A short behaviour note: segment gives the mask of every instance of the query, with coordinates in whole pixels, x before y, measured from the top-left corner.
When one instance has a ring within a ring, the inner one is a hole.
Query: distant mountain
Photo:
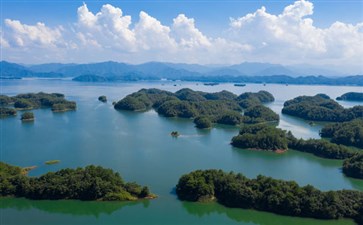
[[[236,70],[242,73],[242,74],[251,75],[249,76],[255,75],[262,71],[272,67],[280,66],[282,66],[277,64],[263,63],[257,63],[249,62],[245,62],[243,63],[234,65],[227,67],[230,69]]]
[[[34,77],[47,77],[51,78],[58,77],[63,77],[63,74],[55,72],[34,72],[30,70],[26,67],[14,63],[10,63],[6,61],[1,61],[0,64],[0,78],[4,79],[7,78],[7,79],[12,78]]]
[[[0,64],[0,71],[1,77],[9,78],[14,77],[29,77],[34,76],[34,73],[30,71],[23,66],[14,63],[10,63],[6,61],[1,61]]]
[[[31,65],[26,67],[27,69],[32,71],[33,72],[38,72],[45,73],[54,72],[61,69],[62,68],[77,65],[75,64],[69,64],[53,63],[49,63],[47,64]]]
[[[321,66],[315,66],[302,64],[300,65],[287,66],[285,67],[291,71],[293,71],[297,74],[302,75],[312,75],[316,76],[320,75],[339,76],[343,76],[348,74],[345,74],[330,68],[329,69],[320,67]]]
[[[74,77],[76,76],[88,74],[92,74],[101,76],[116,75],[120,75],[126,72],[130,72],[134,70],[133,66],[128,64],[109,61],[109,62],[94,63],[88,64],[82,64],[66,66],[56,70],[56,72],[64,74],[66,76]]]
[[[224,76],[228,75],[233,76],[245,76],[247,75],[243,73],[238,70],[230,68],[217,68],[219,69],[215,69],[205,74],[208,74],[206,75],[217,76]]]
[[[73,77],[76,81],[99,82],[150,80],[158,80],[164,78],[171,80],[181,80],[213,82],[241,82],[264,83],[306,84],[363,85],[362,76],[338,77],[334,78],[320,75],[324,70],[317,67],[301,66],[284,66],[277,64],[245,62],[237,65],[227,66],[210,66],[191,64],[179,64],[171,63],[151,62],[135,65],[110,61],[106,62],[83,64],[61,64],[55,63],[27,66],[1,61],[1,78],[11,79],[19,77]],[[327,70],[326,73],[334,73]],[[311,72],[314,76],[309,75]]]
[[[275,65],[257,72],[253,75],[259,76],[263,76],[280,75],[285,75],[294,76],[301,75],[299,74],[295,74],[297,73],[290,70],[283,66],[279,65]]]

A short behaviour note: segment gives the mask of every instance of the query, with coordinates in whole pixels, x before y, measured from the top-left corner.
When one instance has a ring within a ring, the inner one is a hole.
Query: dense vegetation
[[[302,118],[308,120],[319,121],[340,122],[349,121],[354,119],[363,117],[363,106],[355,106],[351,108],[345,108],[340,105],[335,101],[331,99],[325,95],[319,94],[314,96],[300,96],[293,99],[285,102],[282,111],[282,113]]]
[[[243,148],[266,150],[287,150],[288,148],[304,152],[308,152],[320,157],[332,159],[346,159],[355,155],[355,152],[347,147],[342,145],[338,145],[322,139],[307,139],[309,140],[298,139],[293,136],[291,132],[287,132],[278,128],[264,124],[257,124],[255,125],[248,125],[242,126],[240,131],[238,135],[232,138],[231,144],[236,147]]]
[[[103,95],[101,96],[100,97],[99,95],[98,100],[105,103],[106,101],[107,103],[107,97]]]
[[[236,147],[243,148],[247,148],[276,151],[277,150],[288,150],[288,144],[287,133],[280,129],[262,124],[256,124],[258,125],[247,126],[249,125],[242,126],[238,135],[232,138],[231,144]]]
[[[206,128],[211,127],[213,123],[232,125],[237,125],[243,123],[254,123],[279,120],[279,116],[270,109],[262,104],[274,101],[274,97],[269,93],[265,91],[260,91],[256,93],[245,93],[239,96],[227,91],[223,91],[214,93],[208,93],[185,88],[173,93],[157,89],[142,89],[125,97],[114,105],[115,109],[120,110],[143,111],[153,108],[162,116],[169,117],[193,118],[197,128]],[[241,114],[244,109],[245,115]]]
[[[346,159],[343,164],[343,171],[346,175],[351,177],[363,179],[363,153],[359,153],[361,154],[357,154],[351,158]]]
[[[319,157],[331,159],[346,159],[351,157],[355,155],[355,151],[354,151],[347,147],[343,145],[341,145],[335,144],[323,139],[310,139],[306,140],[293,138],[290,138],[289,144],[289,148],[300,151],[304,152],[311,153]]]
[[[76,110],[76,103],[73,101],[69,101],[65,99],[63,94],[55,93],[50,94],[41,92],[37,93],[20,94],[13,97],[2,95],[0,97],[0,106],[13,106],[17,109],[21,110],[28,109],[34,109],[43,107],[52,109],[52,111],[61,111]]]
[[[15,116],[17,114],[16,110],[12,108],[0,107],[0,118],[2,118],[10,116]]]
[[[339,144],[354,146],[363,149],[363,118],[359,119],[358,119],[347,122],[330,124],[324,126],[320,133],[321,137],[331,138],[331,142]]]
[[[34,116],[33,112],[24,112],[21,116],[21,120],[24,121],[32,121],[34,120]]]
[[[201,201],[215,199],[220,203],[226,206],[267,211],[284,215],[325,219],[353,218],[358,222],[361,218],[360,210],[363,206],[363,192],[347,190],[323,192],[310,185],[300,187],[295,181],[286,181],[278,180],[260,175],[254,179],[249,179],[241,174],[227,173],[220,170],[197,170],[181,177],[176,187],[176,192],[180,200],[193,201]]]
[[[340,100],[353,101],[363,101],[363,93],[355,92],[350,92],[346,93],[341,96],[336,98],[336,100]]]
[[[88,166],[84,168],[70,169],[63,169],[56,172],[50,172],[39,177],[29,177],[24,174],[23,169],[0,162],[0,196],[8,196],[23,197],[31,199],[48,199],[52,200],[59,199],[99,200],[112,201],[124,201],[135,200],[139,198],[144,198],[152,196],[149,191],[148,187],[143,187],[135,183],[125,183],[119,174],[114,172],[110,169],[105,169],[99,166]]]
[[[194,123],[195,123],[197,128],[202,129],[210,128],[212,126],[212,122],[211,121],[208,117],[204,116],[199,116],[201,117],[198,117],[194,119]]]
[[[363,156],[346,146],[332,143],[324,139],[307,139],[309,140],[298,139],[293,136],[291,132],[287,132],[276,127],[265,124],[255,124],[253,125],[246,125],[242,126],[238,135],[232,138],[231,144],[236,147],[246,149],[268,150],[280,152],[290,149],[293,149],[298,151],[310,153],[323,158],[344,160],[343,173],[348,176],[363,179]]]

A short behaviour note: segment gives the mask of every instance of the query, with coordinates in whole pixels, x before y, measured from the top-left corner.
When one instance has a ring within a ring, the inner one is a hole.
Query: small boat
[[[219,85],[219,83],[215,82],[211,82],[209,83],[204,83],[205,86],[212,86]]]

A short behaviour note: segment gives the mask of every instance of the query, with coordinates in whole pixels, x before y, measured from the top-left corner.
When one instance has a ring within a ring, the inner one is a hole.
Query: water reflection
[[[262,212],[253,210],[249,210],[234,208],[228,208],[214,202],[212,203],[200,203],[182,202],[183,208],[190,214],[196,216],[200,218],[206,216],[212,216],[213,214],[224,215],[233,220],[239,222],[243,222],[247,224],[270,225],[295,224],[293,225],[317,225],[315,224],[324,225],[351,225],[355,224],[353,220],[348,219],[334,220],[321,220],[308,218],[304,218],[285,216],[275,214],[266,212]]]
[[[120,210],[125,207],[133,206],[142,204],[144,208],[148,208],[150,204],[149,200],[143,200],[132,202],[108,202],[88,201],[66,200],[30,200],[22,198],[10,198],[6,197],[4,198],[0,198],[0,209],[7,209],[11,208],[19,211],[23,211],[32,209],[36,209],[47,212],[52,213],[68,214],[75,216],[93,216],[97,218],[103,214],[110,215],[115,212]]]

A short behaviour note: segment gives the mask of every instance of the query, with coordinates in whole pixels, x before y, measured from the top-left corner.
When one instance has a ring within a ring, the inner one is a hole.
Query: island
[[[177,137],[180,136],[179,132],[177,131],[172,131],[170,135],[173,137]]]
[[[199,116],[194,119],[194,122],[197,128],[202,129],[207,129],[212,127],[212,122],[210,118],[206,116]]]
[[[264,91],[260,91],[256,93],[247,92],[238,96],[228,91],[222,91],[214,93],[210,93],[198,91],[194,91],[188,88],[184,88],[174,93],[157,89],[143,89],[129,95],[117,102],[113,107],[117,110],[142,111],[153,109],[159,114],[168,117],[193,118],[197,128],[209,128],[214,123],[230,125],[239,125],[245,123],[254,123],[275,121],[279,121],[279,116],[269,108],[262,104],[274,101],[274,97],[268,92]]]
[[[50,161],[45,161],[44,164],[47,165],[52,165],[60,163],[60,160],[48,160]]]
[[[15,96],[11,97],[4,95],[0,95],[0,102],[1,106],[5,106],[8,107],[13,106],[17,110],[27,110],[41,108],[50,108],[54,112],[61,112],[73,110],[76,110],[76,102],[72,101],[66,100],[64,95],[59,93],[52,93],[50,94],[42,92],[38,92],[40,93],[35,93],[19,94]]]
[[[363,92],[350,92],[346,93],[341,96],[336,98],[336,100],[343,101],[363,101]]]
[[[22,197],[30,199],[44,199],[51,200],[66,199],[108,201],[132,201],[145,198],[155,198],[155,195],[151,194],[147,186],[143,187],[133,182],[129,183],[124,182],[120,174],[110,169],[106,169],[100,166],[89,165],[83,168],[71,169],[62,169],[56,172],[50,172],[38,177],[29,177],[25,175],[22,168],[4,163],[0,161],[0,176],[1,180],[0,187],[0,196],[5,196]]]
[[[347,176],[356,178],[361,179],[363,179],[363,153],[357,153],[356,155],[352,157],[345,160],[343,164],[343,171]]]
[[[251,149],[268,150],[282,152],[286,151],[288,148],[288,140],[286,132],[280,129],[270,126],[263,124],[258,124],[254,125],[247,126],[249,125],[242,126],[238,135],[232,138],[231,144],[236,147],[240,148]]]
[[[324,138],[330,138],[330,141],[334,143],[357,147],[358,148],[363,149],[363,118],[359,118],[361,119],[356,119],[348,122],[338,123],[329,124],[324,126],[320,132],[320,136]]]
[[[103,95],[101,96],[100,97],[99,95],[98,100],[104,103],[108,102],[107,101],[107,97]]]
[[[21,116],[21,121],[24,122],[31,122],[35,120],[34,113],[32,112],[24,112]]]
[[[335,101],[331,99],[327,95],[323,94],[318,94],[314,96],[300,96],[293,99],[285,102],[282,111],[283,114],[294,116],[307,120],[315,121],[338,122],[343,122],[352,120],[358,118],[362,118],[363,114],[363,106],[355,106],[351,108],[345,108]]]
[[[81,75],[73,78],[72,81],[85,82],[105,82],[109,81],[108,79],[103,76],[101,76],[88,74],[86,75]]]
[[[0,107],[0,118],[3,118],[11,116],[16,116],[17,112],[14,108]]]
[[[331,159],[346,159],[355,155],[356,151],[349,148],[347,146],[335,144],[323,139],[309,139],[307,140],[295,138],[292,133],[273,126],[274,125],[262,124],[256,124],[252,125],[242,125],[238,135],[232,138],[231,143],[234,147],[245,149],[251,149],[273,151],[281,152],[290,149],[292,149],[303,152],[311,153],[319,157]]]
[[[351,167],[349,170],[343,168],[343,173],[348,176],[363,179],[363,177],[355,175],[357,170],[363,170],[363,158],[357,157],[355,156],[360,152],[343,145],[336,144],[324,139],[310,139],[306,140],[302,139],[298,139],[290,132],[277,128],[272,125],[264,124],[255,124],[251,125],[242,125],[238,135],[232,138],[231,145],[238,148],[245,149],[256,150],[273,151],[277,153],[283,153],[289,149],[309,153],[322,158],[332,159],[345,160],[344,165]],[[355,159],[351,161],[353,157]]]
[[[215,200],[224,206],[237,208],[252,209],[270,212],[283,215],[324,219],[351,218],[362,225],[363,192],[359,191],[348,190],[328,191],[324,192],[317,189],[310,185],[301,187],[296,182],[279,180],[260,175],[253,179],[249,179],[240,173],[236,174],[232,172],[227,173],[220,170],[198,170],[181,176],[176,187],[176,193],[179,199],[185,201],[211,201]]]

